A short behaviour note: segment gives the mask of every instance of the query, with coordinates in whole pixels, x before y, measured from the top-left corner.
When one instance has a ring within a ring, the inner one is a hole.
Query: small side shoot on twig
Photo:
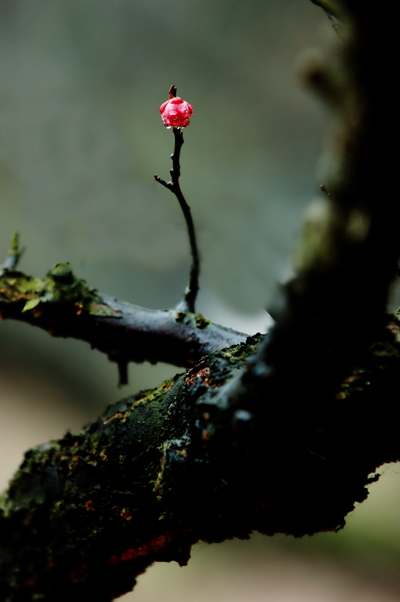
[[[155,180],[175,194],[183,213],[187,227],[192,259],[188,284],[186,288],[183,300],[178,304],[177,309],[182,312],[195,312],[195,302],[199,288],[199,279],[200,265],[194,225],[190,209],[181,190],[179,181],[180,175],[180,154],[182,146],[184,142],[183,135],[183,128],[189,125],[190,118],[193,113],[191,105],[176,96],[177,89],[173,84],[169,91],[169,100],[161,105],[160,111],[164,125],[168,128],[172,127],[175,141],[173,154],[171,156],[173,166],[170,172],[171,176],[171,180],[167,181],[155,175]]]
[[[4,275],[7,270],[12,270],[16,269],[20,258],[23,252],[19,244],[19,233],[15,231],[11,239],[10,248],[8,252],[7,257],[3,264],[0,267],[0,277]]]

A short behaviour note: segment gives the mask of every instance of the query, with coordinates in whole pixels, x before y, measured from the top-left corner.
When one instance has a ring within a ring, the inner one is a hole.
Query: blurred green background
[[[328,111],[301,86],[293,65],[307,48],[332,46],[338,42],[324,13],[307,0],[0,0],[0,251],[5,258],[12,232],[18,229],[25,249],[21,269],[41,278],[55,262],[70,261],[75,272],[101,291],[149,308],[171,307],[181,299],[190,262],[185,224],[173,195],[154,182],[154,173],[168,179],[174,135],[162,126],[158,108],[167,97],[170,84],[176,84],[179,95],[192,104],[195,112],[182,149],[182,188],[193,211],[203,265],[198,310],[213,320],[249,333],[267,330],[270,321],[265,309],[279,281],[285,278],[304,207],[319,193],[318,169],[329,124]],[[188,568],[159,564],[146,572],[131,599],[138,601],[192,599],[300,601],[390,601],[400,599],[399,563],[400,558],[399,467],[384,467],[382,479],[372,487],[371,497],[350,516],[344,532],[299,540],[255,536],[248,542],[230,542],[216,546],[196,545]],[[26,448],[75,429],[101,412],[105,404],[145,387],[154,386],[177,371],[172,366],[130,366],[130,385],[118,392],[116,368],[82,342],[52,339],[47,334],[17,323],[0,323],[0,479],[4,488]]]

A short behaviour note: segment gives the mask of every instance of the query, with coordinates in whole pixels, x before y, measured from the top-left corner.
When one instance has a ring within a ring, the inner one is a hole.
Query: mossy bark
[[[281,532],[298,536],[343,528],[346,514],[367,497],[367,485],[376,478],[373,473],[380,464],[400,459],[397,381],[400,365],[400,328],[395,318],[389,318],[379,340],[365,354],[363,363],[343,384],[333,406],[325,408],[310,426],[307,409],[291,413],[290,400],[274,397],[268,375],[250,376],[260,341],[211,354],[186,373],[152,391],[147,391],[110,406],[103,416],[79,432],[30,450],[0,504],[0,599],[5,602],[92,600],[107,602],[132,589],[137,575],[153,562],[174,560],[183,565],[188,561],[192,544],[197,541],[218,542],[232,537],[247,538],[253,530],[270,535]],[[234,403],[225,403],[227,396],[219,394],[225,386],[235,393]]]
[[[196,400],[240,369],[245,356],[254,349],[254,345],[231,348],[229,352],[213,354],[198,367],[152,391],[147,391],[110,406],[104,415],[77,434],[66,434],[61,440],[48,443],[27,452],[23,464],[12,480],[7,494],[3,496],[0,512],[1,552],[0,597],[2,601],[55,600],[59,601],[93,599],[97,601],[108,601],[133,588],[136,576],[155,560],[176,560],[183,565],[188,561],[191,544],[203,534],[223,540],[225,533],[219,534],[209,502],[215,495],[214,486],[222,487],[217,472],[211,482],[206,474],[210,471],[194,409]],[[203,524],[207,514],[211,520]]]

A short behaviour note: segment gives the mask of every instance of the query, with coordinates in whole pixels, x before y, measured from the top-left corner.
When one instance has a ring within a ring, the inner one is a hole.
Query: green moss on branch
[[[219,349],[246,341],[247,335],[213,323],[200,315],[176,310],[149,310],[100,294],[75,275],[69,263],[55,265],[43,279],[34,278],[19,271],[5,269],[0,277],[0,316],[4,319],[20,320],[45,330],[54,336],[74,338],[88,342],[94,348],[106,354],[110,360],[122,366],[130,362],[148,361],[155,363],[161,361],[186,368],[203,355]]]
[[[133,588],[137,576],[154,561],[175,561],[185,565],[195,541],[217,542],[232,537],[247,538],[254,529],[269,535],[280,532],[297,536],[341,528],[356,503],[365,499],[376,469],[381,463],[400,459],[399,412],[393,413],[400,358],[400,326],[392,317],[378,340],[365,356],[363,365],[345,380],[333,407],[326,407],[315,424],[309,425],[307,412],[290,414],[286,400],[277,398],[269,375],[258,372],[253,360],[261,339],[208,355],[182,375],[154,389],[111,405],[101,417],[79,432],[30,450],[0,501],[0,599],[4,602],[63,602],[92,600],[109,602]]]

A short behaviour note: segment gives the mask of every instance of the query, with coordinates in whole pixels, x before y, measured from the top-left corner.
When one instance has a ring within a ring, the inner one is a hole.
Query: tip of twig
[[[6,259],[2,266],[0,266],[0,278],[6,270],[11,270],[16,269],[20,258],[24,250],[20,248],[19,241],[19,233],[15,231],[11,239],[10,248],[7,255]]]
[[[19,256],[21,253],[21,251],[19,243],[19,232],[15,231],[11,239],[10,249],[8,254],[14,256]]]
[[[128,362],[124,360],[120,360],[117,364],[119,377],[118,388],[120,388],[123,386],[128,384]]]
[[[169,90],[169,99],[175,98],[177,94],[177,90],[176,86],[172,85],[171,86]]]
[[[323,183],[322,185],[321,183],[320,188],[329,198],[331,196],[329,191],[327,189]]]

